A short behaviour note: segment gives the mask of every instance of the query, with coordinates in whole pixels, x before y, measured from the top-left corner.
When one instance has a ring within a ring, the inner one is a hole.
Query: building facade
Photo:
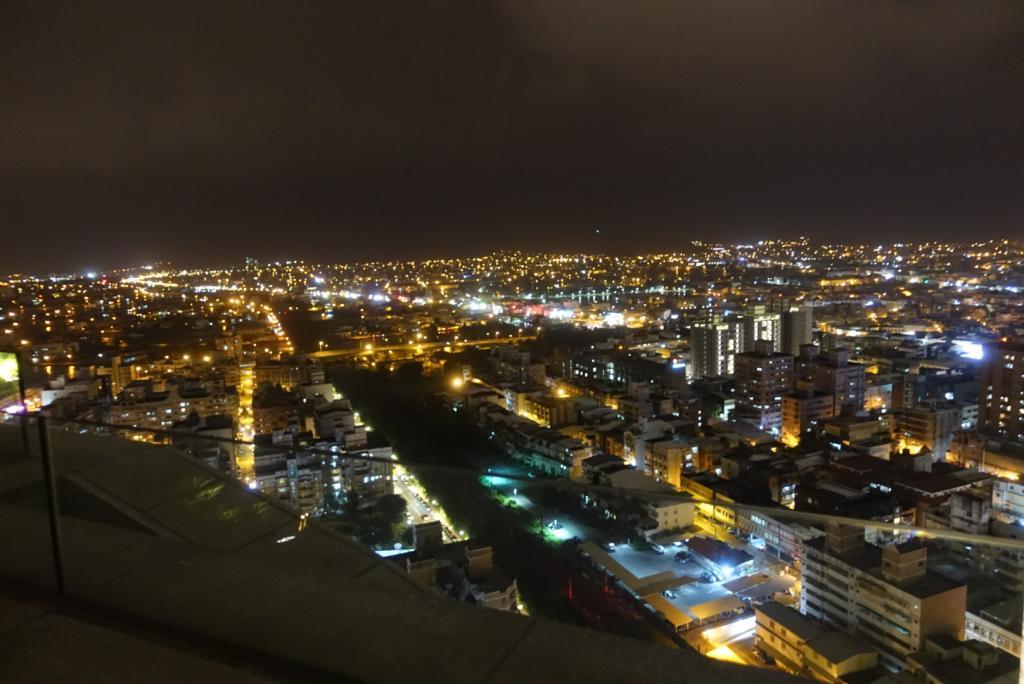
[[[755,343],[754,350],[737,354],[734,361],[736,402],[739,411],[750,413],[757,423],[759,429],[777,435],[782,431],[782,398],[793,388],[794,374],[793,357],[787,354],[774,352],[772,343],[762,340]]]
[[[978,427],[979,431],[1018,441],[1024,440],[1024,342],[1018,341],[991,344],[984,347],[984,358],[981,366],[978,402]]]
[[[927,637],[942,634],[959,639],[965,634],[966,586],[930,572],[927,568],[927,548],[915,540],[898,545],[890,544],[883,548],[865,542],[863,528],[829,523],[825,538],[807,541],[802,569],[803,591],[801,597],[801,612],[810,617],[859,636],[878,650],[884,665],[905,670],[910,655],[922,649]]]

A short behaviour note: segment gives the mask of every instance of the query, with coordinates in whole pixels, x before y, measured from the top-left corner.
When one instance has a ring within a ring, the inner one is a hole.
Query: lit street
[[[458,541],[462,538],[454,528],[444,512],[435,502],[428,498],[427,493],[422,486],[410,472],[400,465],[395,465],[394,470],[394,482],[395,492],[405,500],[407,507],[407,518],[410,525],[437,520],[442,522],[443,535],[446,543]]]

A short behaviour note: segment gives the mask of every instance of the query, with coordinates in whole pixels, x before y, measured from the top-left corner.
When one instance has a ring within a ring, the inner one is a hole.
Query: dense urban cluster
[[[175,448],[304,514],[335,523],[426,583],[458,599],[506,610],[526,610],[497,540],[472,538],[469,520],[449,518],[447,493],[419,480],[391,444],[417,436],[373,428],[339,378],[420,384],[422,410],[448,413],[471,429],[492,464],[471,479],[496,507],[519,514],[524,533],[571,553],[567,598],[587,624],[600,624],[588,600],[653,625],[663,639],[722,658],[844,683],[893,682],[896,670],[936,682],[993,682],[1016,676],[1020,658],[1024,551],[999,541],[1024,539],[1024,244],[1003,240],[969,244],[822,245],[795,239],[739,245],[694,243],[687,252],[626,257],[502,252],[476,258],[346,264],[246,261],[216,269],[180,269],[166,263],[81,275],[9,275],[0,280],[0,349],[18,354],[0,361],[0,407],[9,420],[36,411],[63,426]],[[587,599],[586,581],[610,598]]]

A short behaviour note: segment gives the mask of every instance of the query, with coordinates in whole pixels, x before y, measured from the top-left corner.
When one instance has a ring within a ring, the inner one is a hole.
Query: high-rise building
[[[813,309],[808,305],[801,305],[782,310],[781,316],[781,343],[778,350],[795,356],[799,355],[801,345],[812,343],[813,323]]]
[[[745,352],[752,351],[758,341],[769,341],[774,349],[780,349],[782,342],[782,335],[781,314],[767,311],[764,305],[755,305],[748,308],[742,320],[742,337],[737,346],[739,352]]]
[[[800,389],[783,397],[781,406],[782,414],[781,433],[783,442],[793,445],[797,444],[804,434],[823,421],[835,415],[835,399],[833,395],[815,391],[811,389]]]
[[[808,616],[857,635],[879,650],[884,665],[905,670],[910,655],[923,649],[926,638],[942,635],[960,639],[965,635],[966,585],[927,570],[927,547],[917,540],[881,547],[865,542],[863,528],[829,522],[825,537],[807,541],[802,572],[801,612]]]
[[[961,406],[949,402],[922,406],[897,412],[895,416],[896,422],[895,428],[902,447],[914,450],[926,448],[932,452],[932,458],[937,461],[944,460],[951,444],[954,432],[961,427]]]
[[[753,351],[736,354],[734,362],[736,399],[738,408],[756,418],[760,429],[777,435],[782,428],[782,396],[791,391],[793,386],[793,357],[789,354],[774,352],[772,343],[767,340],[760,340],[755,343]]]
[[[1024,440],[1024,340],[1014,340],[986,345],[984,349],[984,359],[981,367],[978,402],[978,430],[1013,440]]]
[[[690,330],[690,351],[689,380],[698,380],[705,377],[713,377],[734,374],[734,356],[738,350],[743,338],[743,324],[741,320],[722,321],[720,317],[715,317],[695,323]]]
[[[800,354],[795,363],[795,370],[798,387],[811,388],[818,392],[833,395],[835,399],[835,412],[840,413],[843,408],[848,407],[857,410],[863,409],[866,390],[866,369],[862,364],[849,362],[849,351],[842,348],[833,349],[822,357],[814,345],[801,345]]]

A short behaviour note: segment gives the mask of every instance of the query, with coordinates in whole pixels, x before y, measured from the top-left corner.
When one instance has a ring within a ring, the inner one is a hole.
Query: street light
[[[451,384],[453,388],[458,389],[462,387],[465,381],[460,377],[457,376],[452,379]]]

